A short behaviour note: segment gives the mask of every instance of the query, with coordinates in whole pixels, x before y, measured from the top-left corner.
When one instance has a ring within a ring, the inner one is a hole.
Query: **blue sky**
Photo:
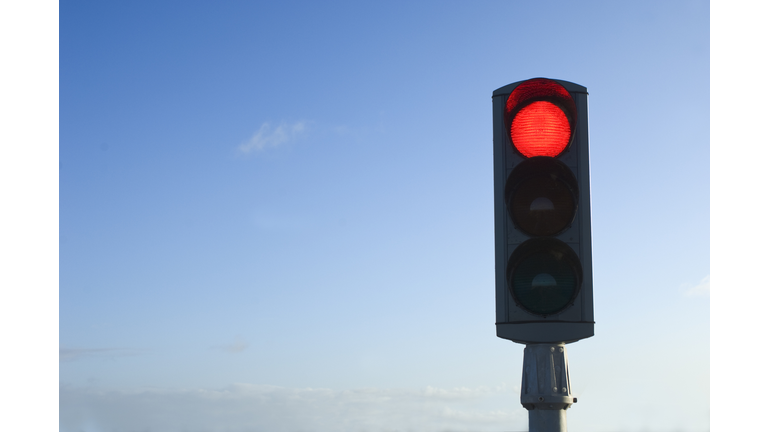
[[[427,2],[419,3],[201,2],[61,3],[59,64],[59,258],[60,430],[181,430],[193,424],[201,430],[525,430],[527,417],[518,400],[523,346],[495,338],[494,318],[491,92],[507,83],[540,76],[574,81],[589,89],[596,337],[568,346],[573,389],[580,401],[568,414],[571,431],[704,431],[709,429],[709,2],[674,2]]]

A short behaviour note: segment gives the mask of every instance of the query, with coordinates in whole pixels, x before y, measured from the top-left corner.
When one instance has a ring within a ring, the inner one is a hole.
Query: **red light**
[[[515,116],[510,127],[510,137],[518,151],[526,157],[541,156],[555,157],[563,151],[570,141],[571,131],[568,119],[562,110],[551,102],[545,101],[538,101],[530,104],[521,109]]]
[[[525,157],[543,156],[556,157],[564,151],[570,143],[576,118],[576,108],[573,99],[567,90],[560,84],[552,80],[541,78],[537,78],[523,82],[514,89],[507,100],[505,112],[505,122],[511,142],[518,152]]]

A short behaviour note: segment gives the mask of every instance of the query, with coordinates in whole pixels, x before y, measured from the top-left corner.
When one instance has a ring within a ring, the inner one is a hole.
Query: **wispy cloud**
[[[212,348],[216,349],[230,353],[240,353],[247,349],[249,345],[243,341],[238,340],[230,344],[219,345]]]
[[[263,123],[257,132],[247,141],[243,143],[238,147],[239,151],[245,154],[262,151],[268,148],[278,147],[290,142],[302,136],[307,127],[306,122],[299,121],[291,124],[284,122],[273,128],[269,122]]]
[[[238,431],[267,430],[277,432],[302,430],[318,432],[387,431],[479,431],[524,430],[527,424],[527,412],[515,403],[519,389],[510,387],[441,389],[430,387],[418,390],[398,389],[367,389],[339,390],[308,388],[301,389],[245,384],[239,384],[220,389],[187,389],[171,390],[149,389],[129,391],[103,391],[65,386],[60,388],[60,428],[64,432],[84,429],[122,431],[140,430],[145,431]]]
[[[90,357],[100,357],[109,358],[139,355],[143,350],[119,348],[68,348],[60,347],[59,352],[60,354],[59,361],[72,361]]]
[[[710,274],[701,279],[696,285],[686,284],[683,286],[684,294],[687,296],[709,296],[710,292]]]

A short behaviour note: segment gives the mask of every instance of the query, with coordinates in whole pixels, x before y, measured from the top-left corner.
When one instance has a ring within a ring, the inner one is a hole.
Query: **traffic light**
[[[574,342],[594,335],[592,281],[587,88],[571,82],[541,78],[536,78],[510,84],[493,91],[494,185],[496,307],[497,336],[521,343]]]

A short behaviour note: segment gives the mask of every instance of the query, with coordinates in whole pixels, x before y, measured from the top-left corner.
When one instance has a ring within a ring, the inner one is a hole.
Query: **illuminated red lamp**
[[[571,141],[576,120],[576,107],[573,99],[569,92],[561,85],[555,81],[543,78],[535,78],[522,83],[514,89],[507,100],[505,111],[505,124],[512,144],[519,153],[527,158],[538,156],[557,157],[567,148]]]

